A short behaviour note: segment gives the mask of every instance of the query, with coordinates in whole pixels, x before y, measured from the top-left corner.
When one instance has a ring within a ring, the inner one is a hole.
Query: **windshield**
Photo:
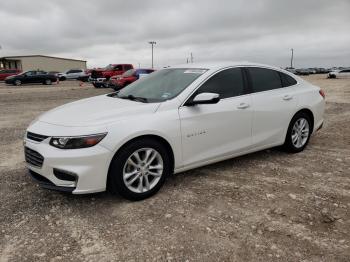
[[[171,99],[175,97],[180,93],[195,80],[200,76],[208,70],[206,69],[164,69],[159,71],[158,71],[129,85],[120,91],[117,96],[122,98],[133,97],[143,98],[146,102],[162,102]]]
[[[107,65],[104,69],[105,70],[111,70],[115,67],[111,64]]]

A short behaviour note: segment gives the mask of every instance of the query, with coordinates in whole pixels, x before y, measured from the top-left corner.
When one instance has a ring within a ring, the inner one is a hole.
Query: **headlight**
[[[85,136],[69,137],[52,137],[50,140],[50,145],[51,145],[57,148],[64,149],[73,149],[86,148],[94,146],[100,142],[107,134],[108,133],[105,133],[101,134],[97,134]]]

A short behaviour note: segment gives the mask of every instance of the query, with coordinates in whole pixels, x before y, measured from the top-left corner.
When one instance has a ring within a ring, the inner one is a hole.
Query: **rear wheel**
[[[100,88],[101,86],[101,84],[93,83],[93,86],[96,88]]]
[[[168,174],[170,174],[170,159],[167,151],[163,144],[153,139],[142,139],[131,143],[121,149],[112,161],[108,178],[108,188],[113,193],[117,193],[130,200],[141,200],[156,194],[163,184]]]
[[[303,151],[304,149],[307,145],[309,141],[312,131],[312,123],[310,118],[309,115],[303,112],[301,112],[295,115],[290,123],[285,141],[284,146],[285,149],[290,152],[295,153]]]
[[[51,85],[52,84],[52,80],[50,79],[46,79],[44,82],[45,85]]]

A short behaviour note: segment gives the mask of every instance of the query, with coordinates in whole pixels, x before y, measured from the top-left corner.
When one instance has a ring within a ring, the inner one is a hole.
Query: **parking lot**
[[[17,87],[0,85],[0,261],[60,261],[108,261],[115,260],[148,261],[244,261],[252,260],[265,261],[349,261],[350,249],[350,79],[326,79],[326,75],[312,75],[304,77],[325,90],[327,103],[324,128],[313,136],[306,150],[298,154],[288,154],[276,149],[267,150],[175,175],[169,178],[159,193],[152,198],[139,202],[130,202],[119,197],[104,193],[82,196],[64,194],[45,190],[36,185],[27,174],[23,158],[22,140],[26,127],[41,113],[62,104],[82,98],[110,92],[112,89],[95,89],[89,83],[79,87],[79,82],[67,81],[51,86],[27,86]]]

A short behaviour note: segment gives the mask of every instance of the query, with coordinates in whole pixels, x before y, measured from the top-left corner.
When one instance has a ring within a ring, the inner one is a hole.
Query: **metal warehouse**
[[[71,69],[86,69],[86,61],[82,60],[73,59],[57,57],[41,55],[27,55],[25,56],[16,56],[0,57],[0,68],[7,69],[19,69],[23,71],[34,70],[38,69],[48,71],[57,71],[62,72]]]

